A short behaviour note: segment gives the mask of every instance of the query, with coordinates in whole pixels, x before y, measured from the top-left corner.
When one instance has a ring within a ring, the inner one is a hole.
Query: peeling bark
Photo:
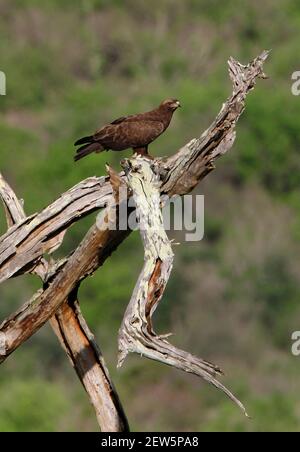
[[[69,297],[68,302],[64,302],[50,321],[52,327],[59,339],[62,346],[68,355],[69,359],[86,391],[94,408],[98,422],[102,432],[128,432],[129,428],[127,420],[117,393],[111,380],[104,359],[92,333],[89,329],[82,315],[76,295],[76,290]]]
[[[101,355],[97,354],[89,332],[83,326],[78,304],[74,296],[81,281],[95,271],[131,232],[111,229],[109,222],[111,206],[116,203],[117,211],[132,193],[127,193],[124,198],[116,199],[117,187],[128,179],[137,202],[139,216],[145,224],[154,223],[158,232],[149,233],[149,229],[142,234],[145,250],[145,264],[126,312],[120,332],[119,345],[120,350],[119,365],[130,351],[141,353],[151,358],[199,375],[221,389],[243,409],[239,401],[214,378],[222,372],[218,367],[174,347],[166,341],[165,337],[155,335],[151,322],[151,317],[161,298],[172,267],[173,255],[168,239],[161,227],[160,207],[155,204],[160,194],[171,196],[188,194],[201,180],[215,168],[214,161],[230,149],[235,139],[235,125],[244,109],[246,96],[253,89],[257,78],[264,78],[263,65],[269,53],[264,52],[246,66],[243,66],[232,58],[228,62],[229,74],[233,84],[232,93],[209,128],[198,138],[193,139],[172,156],[166,159],[159,158],[152,162],[141,160],[143,176],[138,176],[137,157],[124,164],[127,174],[110,172],[108,177],[91,177],[76,185],[39,213],[25,217],[22,206],[15,195],[8,190],[7,184],[0,177],[0,192],[4,202],[9,229],[0,239],[0,282],[20,274],[31,272],[38,274],[44,282],[43,288],[34,295],[31,300],[14,313],[0,325],[0,363],[4,361],[14,350],[32,335],[46,322],[50,320],[69,356],[96,409],[99,423],[105,414],[97,411],[99,401],[94,374],[88,372],[92,369],[98,369],[97,377],[112,393],[111,401],[120,419],[113,425],[108,422],[112,429],[126,429],[126,422],[118,405],[117,398],[105,368],[101,366]],[[102,231],[94,224],[72,255],[50,266],[43,256],[46,252],[50,253],[61,245],[66,229],[86,215],[100,208],[104,208],[102,219],[106,226]],[[83,363],[78,349],[85,344],[89,343],[88,348],[84,348],[92,361]],[[142,194],[139,190],[143,185],[141,179],[149,176],[148,193]],[[104,392],[102,411],[107,406],[108,392]],[[149,213],[155,215],[151,219]]]
[[[161,187],[161,191],[171,197],[175,194],[180,195],[188,193],[210,172],[215,168],[214,161],[230,149],[235,139],[235,134],[234,130],[236,123],[244,109],[246,96],[253,88],[257,78],[265,78],[263,71],[263,64],[269,54],[265,51],[245,67],[232,58],[228,61],[230,77],[233,83],[233,92],[209,128],[198,138],[192,140],[172,156],[164,160],[159,159],[161,168],[161,176],[164,182]],[[81,182],[62,195],[54,202],[39,213],[28,217],[15,227],[10,228],[0,240],[0,283],[19,272],[24,272],[46,252],[53,247],[51,240],[74,223],[86,215],[100,208],[107,206],[113,195],[109,179],[104,177],[91,177]],[[125,176],[121,172],[120,177],[125,180]]]
[[[54,202],[39,213],[29,216],[16,225],[11,227],[1,239],[0,244],[0,283],[24,269],[24,272],[28,272],[28,267],[37,261],[45,253],[54,248],[53,239],[59,235],[64,231],[72,224],[88,214],[106,205],[112,191],[109,181],[104,177],[99,178],[90,178],[78,184],[68,191]]]
[[[94,408],[99,425],[103,432],[122,432],[129,431],[128,423],[117,393],[111,380],[104,359],[98,346],[81,313],[77,296],[79,284],[77,288],[71,292],[50,320],[51,325],[87,393]],[[10,227],[23,221],[26,216],[22,205],[11,188],[0,174],[0,195],[2,199],[6,214],[8,227]],[[41,277],[44,287],[54,274],[49,273],[49,266],[47,261],[42,258],[38,264],[31,271]],[[6,354],[6,334],[0,333],[0,356]],[[61,263],[55,263],[52,267],[61,268]],[[60,240],[59,235],[53,240]]]
[[[171,273],[174,257],[170,242],[164,229],[162,213],[160,207],[160,187],[159,168],[149,161],[149,159],[137,156],[124,163],[129,185],[132,189],[140,232],[144,246],[144,265],[137,282],[127,309],[125,313],[119,333],[119,353],[118,366],[122,365],[127,354],[133,352],[169,365],[201,377],[221,390],[240,407],[247,417],[246,411],[242,403],[224,386],[215,377],[223,373],[219,367],[202,359],[192,355],[171,345],[166,339],[167,335],[155,335],[152,324],[152,316],[161,299]]]

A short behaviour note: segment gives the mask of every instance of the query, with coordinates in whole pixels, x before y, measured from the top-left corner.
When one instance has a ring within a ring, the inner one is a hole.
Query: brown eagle
[[[174,111],[180,106],[180,102],[176,99],[166,99],[158,107],[151,111],[134,115],[124,116],[119,118],[97,130],[95,134],[81,138],[75,142],[75,146],[81,145],[76,151],[74,159],[76,161],[93,152],[99,153],[106,150],[121,151],[130,148],[135,152],[144,155],[148,155],[148,145],[152,142],[166,130],[170,123]]]

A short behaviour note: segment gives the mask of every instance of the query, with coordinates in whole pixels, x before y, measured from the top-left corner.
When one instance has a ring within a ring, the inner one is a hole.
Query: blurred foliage
[[[10,391],[2,390],[3,395],[1,401],[1,431],[6,431],[11,432],[16,431],[55,431],[58,423],[62,421],[62,417],[67,414],[67,408],[71,409],[70,405],[64,397],[64,392],[63,388],[58,388],[53,384],[44,380],[40,381],[36,379],[27,380],[22,378],[21,380],[15,379],[10,381]],[[40,396],[43,393],[44,401],[52,401],[49,403],[42,403]]]
[[[175,268],[161,306],[155,316],[157,331],[174,331],[173,342],[220,364],[233,379],[226,382],[247,406],[252,420],[244,419],[239,412],[224,396],[197,379],[138,357],[130,357],[121,372],[116,372],[117,331],[143,261],[143,253],[138,233],[133,233],[94,276],[82,284],[80,295],[82,310],[99,340],[134,430],[165,431],[179,430],[220,431],[299,431],[300,393],[298,360],[289,353],[291,332],[300,328],[298,300],[299,288],[300,215],[299,200],[300,164],[299,99],[291,95],[291,73],[298,70],[300,6],[295,0],[262,1],[172,0],[43,0],[0,0],[0,69],[7,75],[7,95],[0,97],[1,171],[25,202],[27,213],[38,211],[83,178],[104,173],[106,161],[119,169],[119,153],[94,155],[73,165],[73,141],[115,117],[152,108],[165,97],[179,97],[183,106],[175,115],[169,130],[151,146],[153,155],[169,155],[207,127],[230,92],[226,61],[230,55],[245,63],[266,48],[273,49],[265,69],[271,79],[259,82],[247,100],[247,107],[237,127],[237,139],[232,151],[217,163],[217,169],[200,186],[198,192],[205,194],[205,238],[199,243],[184,243],[184,234],[176,232],[169,234],[182,244],[176,248]],[[97,428],[93,413],[83,391],[50,329],[45,327],[0,367],[0,431],[54,431],[93,430]],[[27,300],[40,283],[35,277],[26,277],[4,283],[1,287],[1,318]],[[96,217],[92,215],[70,228],[57,256],[62,256],[74,248]],[[6,231],[3,214],[0,219],[1,232]]]

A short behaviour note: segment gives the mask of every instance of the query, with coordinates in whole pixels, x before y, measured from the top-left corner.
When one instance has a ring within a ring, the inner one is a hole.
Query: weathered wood
[[[103,357],[99,348],[81,313],[77,296],[78,287],[73,290],[64,301],[54,316],[50,319],[50,323],[86,391],[95,410],[96,416],[102,432],[122,432],[129,431],[128,423],[120,401],[111,379]],[[12,189],[0,174],[0,196],[2,199],[6,214],[8,227],[21,222],[26,216],[22,205]],[[49,264],[43,257],[36,266],[32,269],[32,273],[37,274],[42,280],[44,284],[47,284],[47,278],[53,277],[49,271]],[[61,268],[61,263],[59,262],[51,265],[55,268]],[[55,241],[60,240],[59,235],[54,238]],[[2,348],[6,345],[2,341]]]
[[[64,232],[69,226],[87,214],[100,208],[106,207],[103,220],[109,219],[110,207],[115,199],[116,193],[110,183],[109,178],[88,178],[72,188],[38,214],[34,214],[11,226],[0,240],[0,282],[19,274],[28,272],[39,266],[44,253],[60,246]],[[51,267],[47,273],[45,286],[26,304],[4,321],[0,327],[0,363],[13,351],[40,328],[66,302],[82,280],[94,272],[130,233],[130,229],[124,230],[111,229],[108,221],[105,229],[101,230],[94,224],[72,255]],[[160,181],[160,193],[170,195],[189,193],[201,179],[214,169],[214,161],[230,149],[235,139],[235,125],[244,109],[246,95],[254,86],[257,78],[265,78],[262,67],[269,53],[264,52],[245,67],[231,58],[229,62],[229,71],[233,84],[233,92],[210,127],[199,138],[191,140],[172,157],[165,159],[157,159],[154,163],[158,169]],[[167,253],[163,260],[156,258],[155,265],[148,268],[146,262],[144,267],[149,283],[149,301],[145,306],[147,332],[157,347],[156,352],[160,351],[161,357],[156,353],[152,357],[147,343],[148,356],[154,359],[165,358],[164,350],[168,357],[167,363],[198,374],[210,381],[221,371],[215,366],[176,349],[163,338],[154,335],[149,319],[160,298],[171,267],[171,254]],[[123,327],[125,339],[120,341],[120,363],[130,348],[130,336]],[[122,173],[114,178],[121,183],[126,174]],[[215,386],[227,391],[216,379]],[[144,339],[140,336],[140,345],[145,346]],[[121,203],[126,202],[121,198],[116,207]]]
[[[246,95],[254,86],[257,78],[265,77],[262,67],[268,55],[266,51],[246,66],[242,65],[233,59],[229,60],[229,72],[233,85],[233,92],[231,96],[222,107],[220,112],[209,128],[198,138],[190,141],[174,155],[164,160],[159,160],[161,164],[161,176],[163,180],[161,191],[169,196],[188,193],[210,172],[214,169],[214,161],[228,150],[232,146],[235,136],[234,130],[236,123],[244,109]],[[92,177],[81,182],[69,190],[48,207],[39,213],[31,216],[15,227],[10,228],[6,234],[0,239],[0,283],[19,272],[26,272],[30,266],[52,247],[51,240],[75,222],[89,213],[105,206],[111,201],[112,191],[108,178],[102,177],[98,178]],[[124,173],[119,175],[124,179]]]
[[[16,225],[16,226],[23,222],[26,218],[26,216],[23,205],[23,200],[19,200],[13,190],[0,173],[0,196],[4,209],[6,215],[7,225],[9,229]],[[46,260],[41,257],[37,262],[33,264],[30,268],[31,273],[37,274],[43,280],[46,274],[48,268],[48,264]],[[55,237],[54,240],[58,240]]]
[[[125,432],[129,431],[128,423],[116,390],[113,384],[106,366],[105,361],[92,333],[89,329],[82,315],[77,298],[77,291],[75,290],[56,312],[55,316],[50,319],[50,323],[57,335],[89,397],[92,404],[95,410],[97,419],[102,432]]]
[[[16,225],[11,227],[2,237],[0,241],[0,283],[23,270],[28,273],[28,268],[40,258],[44,253],[48,252],[54,248],[53,240],[59,235],[61,241],[61,233],[67,229],[71,224],[97,209],[105,206],[112,194],[112,190],[107,178],[103,177],[100,178],[92,177],[81,182],[62,195],[54,202],[39,213],[30,216],[24,219]]]
[[[219,367],[202,359],[192,355],[171,345],[166,339],[166,335],[156,335],[152,325],[152,316],[161,299],[168,281],[172,268],[174,257],[170,242],[165,231],[161,209],[159,167],[144,157],[138,156],[123,163],[124,167],[133,195],[136,207],[136,212],[139,228],[144,246],[144,265],[137,282],[122,322],[118,337],[119,347],[119,354],[118,365],[121,366],[127,354],[131,352],[156,360],[201,377],[222,391],[241,408],[243,412],[247,415],[246,411],[242,403],[223,385],[215,377],[222,373]]]
[[[192,140],[183,147],[175,154],[167,159],[163,168],[165,179],[161,191],[170,196],[175,195],[182,195],[188,193],[210,172],[215,168],[214,161],[230,149],[235,139],[235,134],[234,130],[237,122],[245,107],[245,99],[250,90],[254,88],[257,78],[267,78],[263,71],[263,65],[269,54],[269,51],[264,51],[256,58],[246,66],[242,65],[231,57],[228,62],[229,71],[229,75],[233,85],[233,93],[223,105],[218,115],[208,129],[198,138]]]
[[[8,184],[3,177],[0,172],[0,197],[2,200],[6,216],[7,224],[9,228],[15,224],[21,223],[26,216],[23,208],[22,203]]]
[[[53,275],[45,289],[37,292],[28,303],[23,306],[15,313],[3,322],[0,326],[0,331],[2,334],[2,341],[5,341],[5,345],[0,352],[0,363],[6,359],[15,349],[39,329],[55,312],[68,296],[82,280],[93,273],[117,247],[130,232],[129,230],[122,231],[110,229],[109,214],[105,220],[107,221],[106,228],[100,230],[96,224],[92,226],[80,244],[71,256],[63,265],[58,268],[58,273]]]

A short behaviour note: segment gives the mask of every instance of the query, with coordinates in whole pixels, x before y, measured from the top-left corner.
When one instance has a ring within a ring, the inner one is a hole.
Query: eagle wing
[[[120,117],[111,122],[110,124],[118,124],[122,122],[127,120],[128,118],[128,116],[123,116],[121,117]]]
[[[148,114],[149,113],[144,113],[140,114],[135,114],[124,116],[122,116],[116,119],[109,124],[119,124],[123,122],[131,122],[143,119],[144,116]]]
[[[128,121],[122,120],[119,117],[119,121],[107,125],[98,130],[93,137],[94,140],[100,142],[106,149],[119,150],[123,150],[129,148],[133,148],[148,145],[163,132],[165,128],[163,122],[152,120],[139,119],[137,114],[136,119]]]

